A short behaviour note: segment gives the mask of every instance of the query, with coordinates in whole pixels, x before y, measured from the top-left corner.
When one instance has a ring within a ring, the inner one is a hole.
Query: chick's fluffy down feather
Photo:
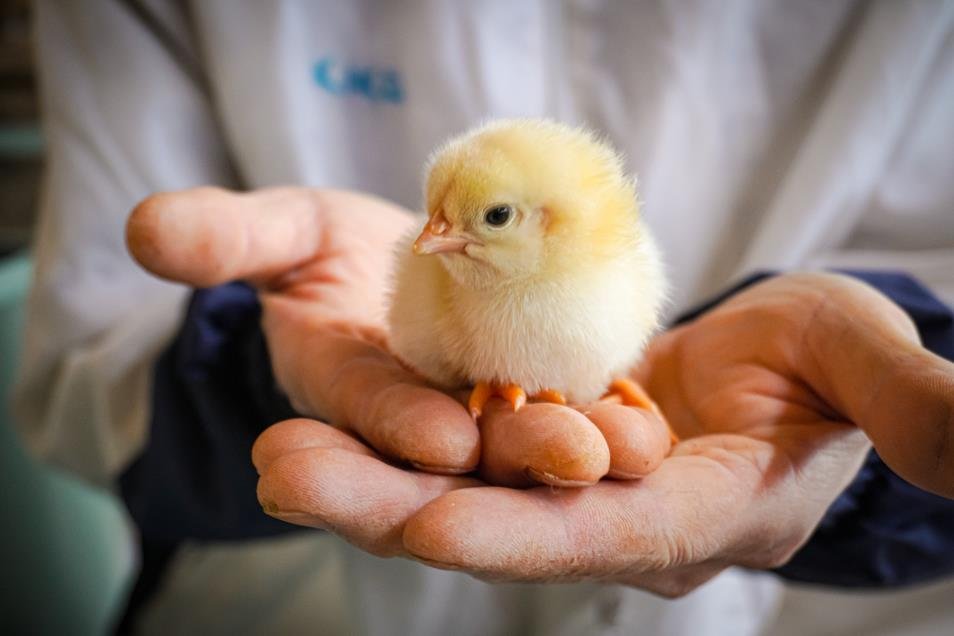
[[[607,265],[607,271],[590,270],[578,279],[555,281],[530,287],[516,285],[475,291],[456,288],[438,259],[415,257],[410,250],[412,236],[402,243],[396,287],[391,309],[391,346],[395,354],[420,374],[444,388],[472,385],[479,381],[520,384],[529,395],[548,388],[562,392],[571,402],[588,402],[601,396],[613,378],[628,372],[636,363],[647,340],[657,326],[657,308],[645,299],[658,291],[647,287],[662,283],[656,251],[646,233],[643,248],[626,259]]]
[[[489,131],[498,135],[509,127],[528,137],[523,146],[509,138],[503,152],[513,148],[539,147],[540,161],[567,161],[553,145],[570,136],[577,149],[581,143],[594,146],[595,163],[610,161],[612,166],[571,167],[582,176],[571,200],[551,200],[545,184],[534,191],[514,191],[512,174],[508,174],[506,195],[532,219],[533,214],[614,215],[624,219],[624,249],[606,251],[605,236],[589,254],[584,241],[594,240],[587,231],[574,231],[572,222],[542,224],[543,253],[559,252],[562,244],[573,250],[573,267],[554,267],[540,261],[539,270],[480,278],[481,285],[453,273],[470,262],[467,254],[417,256],[411,251],[412,235],[398,245],[389,318],[391,351],[416,371],[443,388],[470,386],[480,381],[501,384],[517,383],[530,395],[547,388],[559,391],[571,402],[590,402],[604,393],[613,378],[628,372],[636,363],[647,340],[656,328],[666,288],[660,258],[654,241],[640,219],[632,180],[622,175],[616,155],[587,132],[552,123],[520,120],[497,123],[467,134],[443,147],[432,162],[432,174],[444,159],[456,162],[454,178],[466,186],[469,161],[486,166],[485,153],[474,151]],[[446,214],[452,226],[459,215],[452,208],[495,204],[501,197],[484,176],[480,182],[484,190],[463,192],[458,198],[469,202],[455,204],[453,183],[438,209],[429,210],[430,215]],[[561,238],[546,235],[556,225],[568,230]],[[585,175],[608,170],[612,178],[591,179]],[[484,270],[495,271],[493,256],[478,265]],[[565,192],[567,180],[553,187],[553,192]],[[501,155],[499,143],[491,152]]]

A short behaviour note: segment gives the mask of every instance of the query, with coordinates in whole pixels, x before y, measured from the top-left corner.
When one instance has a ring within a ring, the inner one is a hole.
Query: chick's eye
[[[485,212],[485,222],[492,227],[501,227],[507,224],[513,215],[512,207],[505,205],[501,205],[492,207]]]

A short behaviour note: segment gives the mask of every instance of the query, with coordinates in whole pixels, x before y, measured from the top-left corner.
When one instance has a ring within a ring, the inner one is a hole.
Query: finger
[[[922,488],[947,497],[954,497],[954,365],[920,346],[915,328],[903,311],[874,289],[851,279],[830,277],[829,299],[816,313],[806,339],[806,352],[812,358],[808,367],[813,387],[841,413],[864,430],[885,462],[901,476]]]
[[[568,407],[543,403],[526,405],[515,413],[503,400],[493,400],[488,404],[480,421],[480,431],[482,440],[481,475],[487,482],[515,487],[525,487],[539,483],[568,487],[591,485],[607,474],[610,464],[610,450],[600,432],[584,415]]]
[[[348,434],[327,424],[306,418],[295,418],[275,424],[266,429],[257,439],[252,449],[252,462],[259,474],[265,471],[275,459],[301,449],[314,448],[336,448],[371,457],[377,457],[372,450]]]
[[[610,451],[610,464],[608,476],[619,479],[634,479],[642,477],[654,471],[660,465],[670,449],[670,436],[667,424],[659,417],[647,410],[630,407],[604,402],[597,402],[581,408],[581,412],[595,424],[605,439]]]
[[[207,187],[153,195],[141,202],[133,211],[127,223],[127,244],[131,253],[145,268],[162,277],[202,287],[215,285],[235,279],[279,273],[297,265],[311,256],[321,242],[321,229],[318,212],[319,202],[311,191],[295,188],[284,188],[242,193]]]
[[[524,491],[491,487],[451,492],[429,503],[405,523],[404,545],[411,556],[441,568],[466,570],[488,580],[556,582],[626,577],[707,560],[723,545],[735,525],[740,523],[739,510],[750,493],[729,486],[731,472],[711,459],[679,456],[665,460],[658,470],[639,481],[604,481],[585,489],[554,489],[543,487]],[[757,487],[759,479],[750,480]]]
[[[673,592],[649,573],[688,571],[696,565],[736,563],[755,568],[775,567],[787,561],[808,535],[843,486],[805,489],[793,468],[790,453],[771,443],[736,435],[699,436],[677,445],[675,453],[644,479],[632,481],[605,480],[585,489],[538,488],[522,491],[500,488],[485,488],[455,491],[434,500],[407,521],[403,537],[408,554],[437,567],[464,570],[490,580],[553,582],[599,580],[638,585],[650,584],[665,594]],[[841,469],[841,460],[818,452],[800,467],[811,475],[836,468],[848,476],[858,468],[853,464]]]
[[[475,480],[458,477],[448,477],[406,471],[389,465],[377,459],[341,448],[304,448],[273,459],[264,470],[258,483],[258,498],[266,513],[289,523],[331,530],[362,549],[380,556],[394,556],[403,553],[401,537],[406,520],[428,502],[439,496],[455,489],[479,485]]]
[[[276,188],[239,193],[217,188],[204,187],[149,196],[136,207],[128,220],[126,230],[127,244],[131,254],[143,267],[161,277],[200,287],[212,286],[237,279],[245,279],[260,282],[282,275],[312,258],[323,244],[324,217],[343,209],[367,215],[386,209],[393,214],[377,216],[385,220],[392,218],[395,207],[379,199],[350,192],[296,188]]]
[[[478,429],[464,407],[452,397],[428,386],[424,381],[408,372],[389,353],[344,333],[336,333],[324,327],[299,339],[299,357],[282,365],[295,372],[282,376],[281,381],[290,394],[302,396],[309,402],[301,406],[309,412],[319,412],[336,425],[351,429],[380,452],[392,458],[408,462],[421,469],[436,473],[458,474],[474,470],[479,462],[481,441]]]

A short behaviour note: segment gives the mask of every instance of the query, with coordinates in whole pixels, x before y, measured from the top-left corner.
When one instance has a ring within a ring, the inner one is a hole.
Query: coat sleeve
[[[159,353],[179,327],[187,289],[152,278],[134,264],[124,246],[124,220],[137,202],[152,192],[208,184],[232,185],[228,158],[209,103],[193,79],[122,2],[102,1],[77,3],[41,0],[35,4],[35,33],[46,158],[39,222],[33,248],[35,275],[27,311],[27,327],[15,401],[16,422],[28,447],[42,458],[99,485],[109,487],[146,441],[151,371]],[[174,3],[163,3],[156,16],[175,37],[188,33]]]
[[[182,328],[158,359],[154,372],[149,442],[120,478],[120,492],[144,542],[170,546],[185,540],[242,540],[301,529],[263,514],[255,492],[258,477],[250,460],[253,441],[269,425],[296,415],[275,382],[260,322],[261,309],[256,292],[244,283],[233,283],[195,292],[191,298]]]
[[[778,574],[793,581],[848,588],[896,587],[926,582],[954,574],[954,501],[925,492],[909,484],[892,472],[872,449],[854,481],[832,504],[810,539],[787,564],[776,570]],[[876,288],[905,310],[915,323],[924,347],[938,355],[954,362],[954,312],[915,279],[904,273],[854,270],[840,272],[859,278]],[[717,305],[730,296],[771,274],[757,274],[681,318],[680,322],[691,320]]]

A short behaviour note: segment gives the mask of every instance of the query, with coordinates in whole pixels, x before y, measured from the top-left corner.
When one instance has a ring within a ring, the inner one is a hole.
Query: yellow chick
[[[653,407],[639,386],[622,378],[636,363],[647,340],[656,328],[665,293],[664,274],[656,245],[640,217],[634,178],[625,176],[619,155],[591,132],[549,121],[527,119],[494,121],[448,141],[430,157],[425,190],[428,221],[416,239],[412,235],[400,246],[389,314],[391,346],[394,353],[411,368],[443,388],[474,386],[468,405],[473,416],[478,418],[487,400],[496,395],[509,401],[516,411],[530,398],[558,403],[591,401],[610,391],[625,403]]]

